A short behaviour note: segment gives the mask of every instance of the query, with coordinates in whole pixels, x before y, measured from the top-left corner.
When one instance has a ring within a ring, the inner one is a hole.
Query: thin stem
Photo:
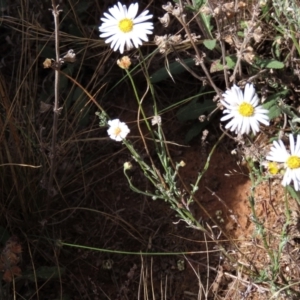
[[[60,10],[58,10],[58,6],[56,5],[55,0],[52,0],[52,12],[54,19],[55,46],[56,57],[55,68],[54,94],[54,106],[53,113],[54,111],[52,130],[52,138],[50,158],[50,172],[48,184],[47,189],[48,197],[53,195],[53,180],[55,175],[56,167],[56,145],[57,139],[58,123],[59,111],[60,113],[59,104],[59,79],[60,75],[59,71],[60,67],[60,63],[59,40],[59,16]],[[48,200],[47,203],[48,206]]]
[[[290,25],[290,35],[294,45],[296,48],[298,52],[298,55],[300,55],[300,47],[297,40],[296,40],[294,32],[294,26],[292,25]]]
[[[244,49],[245,49],[249,42],[252,37],[252,34],[255,28],[255,25],[251,25],[248,29],[246,33],[245,37],[242,44],[237,52],[237,61],[230,81],[231,81],[235,82],[236,78],[236,74],[238,70],[241,70],[241,63],[243,56]],[[250,24],[256,24],[254,21],[255,15],[257,14],[253,13],[253,16]]]
[[[142,106],[142,102],[144,98],[144,96],[141,100],[137,92],[134,81],[132,77],[130,72],[129,71],[125,69],[126,72],[128,77],[129,78],[132,85],[133,89],[138,105],[143,117],[143,119],[150,133],[151,132],[152,132],[150,125],[147,119],[143,109]]]
[[[226,58],[226,54],[224,42],[221,36],[221,30],[219,22],[220,21],[216,18],[215,17],[217,28],[218,28],[219,42],[221,46],[222,58],[222,62],[224,69],[224,77],[227,90],[229,87],[229,83],[228,72]]]
[[[148,84],[147,90],[143,97],[140,99],[137,92],[135,84],[130,72],[127,70],[125,70],[131,82],[134,92],[138,105],[138,112],[137,123],[141,138],[142,138],[145,150],[151,162],[152,167],[156,172],[157,176],[161,179],[161,184],[165,185],[163,178],[161,177],[157,168],[156,168],[151,156],[146,142],[141,129],[140,126],[140,113],[142,113],[143,121],[145,122],[148,129],[157,148],[157,145],[155,141],[155,137],[152,130],[150,125],[146,117],[144,110],[142,106],[142,103],[150,87]]]
[[[204,60],[204,55],[200,53],[200,52],[196,44],[195,43],[188,27],[184,20],[180,17],[177,17],[177,19],[183,27],[185,32],[187,35],[196,53],[197,61],[197,62],[201,67],[207,78],[210,84],[215,91],[221,99],[222,94],[220,90],[215,84],[212,79],[210,74],[205,65]],[[181,5],[181,9],[183,7],[181,2],[180,0]]]
[[[146,81],[147,81],[147,85],[149,86],[151,94],[153,101],[154,104],[153,105],[154,114],[157,115],[158,115],[156,100],[154,89],[150,79],[150,74],[149,76],[148,68],[145,62],[146,62],[146,58],[144,58],[144,57],[140,49],[139,48],[139,52],[142,59],[141,60],[141,65],[143,66],[142,70],[145,75]]]
[[[210,31],[207,27],[205,22],[204,22],[202,13],[200,11],[200,7],[199,10],[196,14],[196,12],[193,12],[194,18],[200,29],[205,39],[212,39],[213,37]],[[187,3],[191,6],[195,6],[198,5],[194,2],[197,2],[192,0],[193,1],[187,0]],[[200,15],[200,19],[199,17]]]

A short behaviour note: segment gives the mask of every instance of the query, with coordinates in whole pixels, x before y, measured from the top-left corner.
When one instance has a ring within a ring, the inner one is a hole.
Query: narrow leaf
[[[168,72],[165,67],[164,67],[153,73],[150,77],[151,83],[157,83],[162,81],[170,77]],[[182,73],[186,71],[184,67],[178,62],[174,62],[169,65],[169,72],[173,75],[181,74]],[[185,59],[184,62],[187,66],[191,67],[191,66],[195,65],[195,63],[194,59],[190,58],[189,59]]]
[[[216,107],[216,103],[209,99],[207,99],[202,102],[198,102],[194,101],[190,102],[189,104],[182,108],[177,112],[177,117],[180,122],[184,122],[197,119],[202,115],[208,113],[212,112]]]
[[[35,277],[34,274],[31,272],[26,274],[25,272],[22,276],[22,277],[32,281],[35,281],[37,277],[37,279],[42,279],[47,280],[55,278],[57,278],[61,277],[59,276],[64,274],[65,270],[64,268],[60,268],[58,271],[58,267],[48,267],[44,266],[39,268],[35,270]]]
[[[185,139],[185,143],[189,143],[192,139],[201,133],[208,124],[208,122],[206,121],[204,122],[199,122],[195,124],[190,128],[186,134]]]

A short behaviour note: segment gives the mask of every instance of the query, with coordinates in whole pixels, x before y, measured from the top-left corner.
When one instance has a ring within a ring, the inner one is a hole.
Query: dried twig
[[[56,145],[57,137],[58,119],[61,108],[59,108],[59,80],[60,72],[59,74],[60,64],[59,39],[59,15],[61,11],[58,9],[58,5],[56,5],[55,0],[52,0],[52,8],[51,10],[54,17],[54,21],[55,47],[56,56],[55,67],[55,71],[54,94],[54,106],[53,113],[54,111],[52,130],[52,139],[50,157],[50,172],[49,179],[47,187],[48,197],[53,195],[53,179],[55,174],[56,168]]]

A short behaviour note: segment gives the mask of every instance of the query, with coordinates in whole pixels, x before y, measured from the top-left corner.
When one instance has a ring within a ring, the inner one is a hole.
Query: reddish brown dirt
[[[213,154],[207,171],[200,182],[199,190],[196,194],[197,204],[195,205],[196,215],[206,220],[213,217],[220,225],[224,225],[226,229],[231,229],[234,223],[244,231],[248,225],[249,208],[248,204],[248,200],[250,184],[246,168],[242,167],[237,164],[237,157],[232,155],[229,150],[224,148],[224,146],[220,146]],[[207,151],[203,152],[203,145],[191,147],[185,150],[183,160],[187,163],[181,175],[191,183],[197,178],[198,172],[201,172],[208,156]]]
[[[231,239],[227,249],[235,249],[238,261],[245,266],[262,271],[267,270],[270,264],[269,255],[259,233],[255,233],[256,227],[252,220],[252,213],[249,200],[251,185],[248,174],[248,168],[240,166],[237,156],[231,154],[231,149],[221,144],[213,154],[207,171],[200,182],[199,190],[196,194],[196,202],[192,210],[197,218],[210,225],[214,223],[221,227],[225,237]],[[273,178],[268,181],[264,180],[254,188],[254,202],[255,212],[258,219],[264,226],[268,245],[277,256],[282,233],[286,222],[285,198],[287,197],[288,205],[290,210],[298,210],[297,202],[284,193],[284,189],[280,183],[281,178]],[[198,174],[202,171],[208,155],[202,145],[194,146],[184,150],[181,159],[187,164],[180,174],[187,184],[193,183]],[[299,255],[294,259],[288,254],[294,249],[295,243],[287,244],[279,255],[280,265],[289,266],[282,270],[283,276],[291,276],[296,280],[300,270],[295,262],[299,260]],[[240,299],[238,295],[246,291],[247,283],[240,284],[237,278],[226,281],[228,284],[223,295],[220,299]],[[245,299],[266,299],[270,297],[268,286],[262,285],[262,289],[254,286]],[[299,229],[294,230],[298,223],[298,213],[293,213],[290,231],[296,231],[295,235],[299,237]],[[249,277],[241,274],[242,279],[249,283]],[[286,295],[278,295],[276,299],[286,299]],[[228,266],[227,271],[235,273],[237,271]],[[218,276],[223,277],[218,273],[216,280],[212,287],[217,283]]]

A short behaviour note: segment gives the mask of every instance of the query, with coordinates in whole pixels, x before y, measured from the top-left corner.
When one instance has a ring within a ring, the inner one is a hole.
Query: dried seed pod
[[[166,12],[162,18],[158,18],[161,23],[164,27],[168,27],[170,22],[170,17],[168,11],[167,14]]]

